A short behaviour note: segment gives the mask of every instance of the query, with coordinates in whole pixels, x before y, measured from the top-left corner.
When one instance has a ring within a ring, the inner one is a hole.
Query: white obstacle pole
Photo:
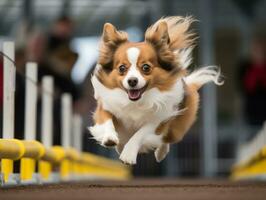
[[[4,56],[4,85],[3,90],[4,88],[3,95],[3,138],[6,139],[13,139],[14,137],[14,102],[15,82],[15,68],[14,64],[11,60],[15,61],[14,60],[14,51],[15,53],[14,46],[14,42],[4,42],[3,47],[3,53],[7,56]],[[5,57],[8,56],[9,58]]]
[[[53,144],[53,94],[54,84],[53,77],[51,76],[44,76],[42,79],[42,105],[41,126],[41,141],[45,148],[49,149]],[[51,174],[52,170],[52,166],[50,162],[40,160],[39,165],[39,174],[40,172],[42,182],[50,182],[55,180],[53,179],[58,180]]]
[[[36,138],[36,118],[37,98],[37,64],[32,62],[28,62],[26,66],[26,78],[27,76],[26,83],[26,91],[25,110],[25,135],[24,139],[27,140],[35,140]]]
[[[50,76],[44,76],[42,80],[42,113],[41,132],[41,140],[44,145],[44,146],[48,148],[52,146],[53,144],[52,136],[53,136],[53,111],[53,78]]]
[[[69,149],[71,146],[71,136],[72,128],[71,130],[72,124],[72,98],[70,94],[66,93],[64,93],[61,98],[61,144],[64,148],[65,149]],[[61,162],[60,167],[61,180],[70,180],[74,165],[73,164],[70,160],[66,159],[65,159]]]
[[[82,119],[80,115],[75,114],[73,117],[73,135],[72,135],[74,147],[76,149],[80,152],[82,151]]]
[[[14,42],[4,42],[3,45],[4,60],[3,65],[4,63],[3,76],[4,74],[3,80],[4,78],[3,85],[3,138],[6,139],[13,139],[14,137],[14,104],[15,82],[15,68],[14,64],[15,54]],[[17,182],[17,177],[13,172],[13,160],[9,159],[2,159],[1,161],[0,172],[1,170],[0,177],[0,185],[1,183],[8,184],[16,184]]]
[[[36,125],[37,119],[36,121],[37,97],[37,63],[29,62],[26,65],[26,81],[25,102],[25,117],[24,138],[25,140],[32,141],[36,140]],[[20,175],[21,183],[24,184],[30,184],[34,183],[38,181],[37,177],[39,177],[35,173],[35,169],[36,163],[35,159],[26,157],[21,159],[20,164]]]
[[[71,146],[71,137],[72,113],[72,98],[70,94],[66,93],[64,93],[61,98],[61,131],[62,135],[61,136],[61,145],[65,148],[67,148]]]

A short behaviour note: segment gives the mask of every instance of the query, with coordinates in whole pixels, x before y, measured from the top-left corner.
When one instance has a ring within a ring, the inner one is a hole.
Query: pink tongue
[[[141,91],[139,90],[129,90],[128,92],[129,98],[135,100],[133,99],[138,99],[140,97],[141,93]]]

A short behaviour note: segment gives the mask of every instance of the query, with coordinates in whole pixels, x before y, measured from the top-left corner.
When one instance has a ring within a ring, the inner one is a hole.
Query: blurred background
[[[39,63],[39,81],[45,75],[51,75],[55,76],[54,121],[54,144],[60,144],[60,95],[64,92],[70,92],[73,96],[74,112],[82,115],[84,120],[84,133],[83,138],[84,150],[92,152],[109,157],[119,158],[115,151],[101,147],[93,141],[86,127],[92,124],[91,114],[95,108],[95,103],[90,78],[94,66],[97,61],[98,51],[98,44],[104,22],[111,22],[119,29],[125,30],[129,33],[131,41],[141,41],[147,27],[163,16],[176,15],[186,16],[191,15],[198,20],[192,27],[199,37],[198,45],[194,51],[194,61],[191,67],[193,69],[206,65],[216,65],[220,66],[225,77],[225,84],[219,88],[208,84],[201,92],[201,104],[197,122],[182,141],[178,144],[172,145],[170,153],[166,159],[160,164],[156,163],[153,154],[140,155],[137,165],[133,167],[134,175],[139,176],[200,177],[228,176],[232,166],[240,157],[239,152],[245,143],[251,140],[262,127],[266,117],[266,0],[123,0],[0,0],[0,45],[2,49],[2,42],[8,40],[14,40],[16,44],[15,60],[17,69],[16,92],[16,111],[15,130],[16,138],[23,138],[24,126],[24,92],[25,81],[24,74],[26,61],[34,61]],[[3,80],[3,58],[0,56],[0,82]],[[0,96],[2,106],[3,85],[0,84]],[[40,121],[41,105],[38,109],[38,121]]]

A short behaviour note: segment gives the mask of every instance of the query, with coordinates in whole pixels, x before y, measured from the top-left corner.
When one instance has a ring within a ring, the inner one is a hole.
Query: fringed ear
[[[192,17],[188,16],[189,17],[172,16],[174,17],[168,17],[161,20],[164,20],[166,22],[169,28],[169,36],[171,41],[169,45],[172,51],[189,48],[190,47],[194,45],[194,42],[196,38],[194,33],[190,31],[191,24],[195,21]]]
[[[124,43],[128,41],[128,37],[127,33],[120,31],[117,30],[113,25],[109,23],[105,23],[104,25],[100,50],[99,63],[103,68],[106,72],[108,72],[112,71],[113,65],[113,59],[114,53],[119,46],[123,43]]]
[[[175,66],[174,61],[175,63],[175,57],[172,51],[170,50],[169,45],[171,41],[169,36],[167,23],[165,21],[159,20],[159,21],[149,28],[147,30],[145,34],[145,41],[151,44],[157,52],[158,57],[158,61],[161,67],[167,71],[171,71]]]
[[[109,23],[105,23],[104,26],[103,30],[102,39],[106,46],[107,45],[113,47],[114,47],[122,43],[127,41],[128,37],[126,33],[121,31],[117,31],[117,30],[113,25]]]
[[[156,25],[158,26],[152,26],[146,31],[145,36],[145,40],[151,43],[157,47],[161,47],[166,46],[169,44],[170,40],[169,36],[168,31],[167,23],[163,21],[161,21]]]
[[[194,44],[193,44],[195,40],[194,33],[189,32],[190,25],[194,21],[192,17],[186,17],[174,16],[172,17],[162,18],[149,28],[147,30],[145,34],[145,40],[153,45],[157,51],[162,67],[168,69],[172,69],[175,67],[172,65],[178,66],[182,68],[182,63],[177,60],[183,55],[179,55],[182,49],[192,48]],[[187,60],[189,59],[184,59]]]

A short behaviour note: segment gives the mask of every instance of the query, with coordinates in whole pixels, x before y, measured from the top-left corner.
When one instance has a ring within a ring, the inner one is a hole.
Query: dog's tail
[[[221,85],[224,83],[223,78],[221,74],[220,68],[216,66],[207,66],[194,71],[188,75],[184,78],[186,84],[189,85],[193,85],[197,90],[199,89],[205,84],[209,82],[213,82],[217,85]]]

